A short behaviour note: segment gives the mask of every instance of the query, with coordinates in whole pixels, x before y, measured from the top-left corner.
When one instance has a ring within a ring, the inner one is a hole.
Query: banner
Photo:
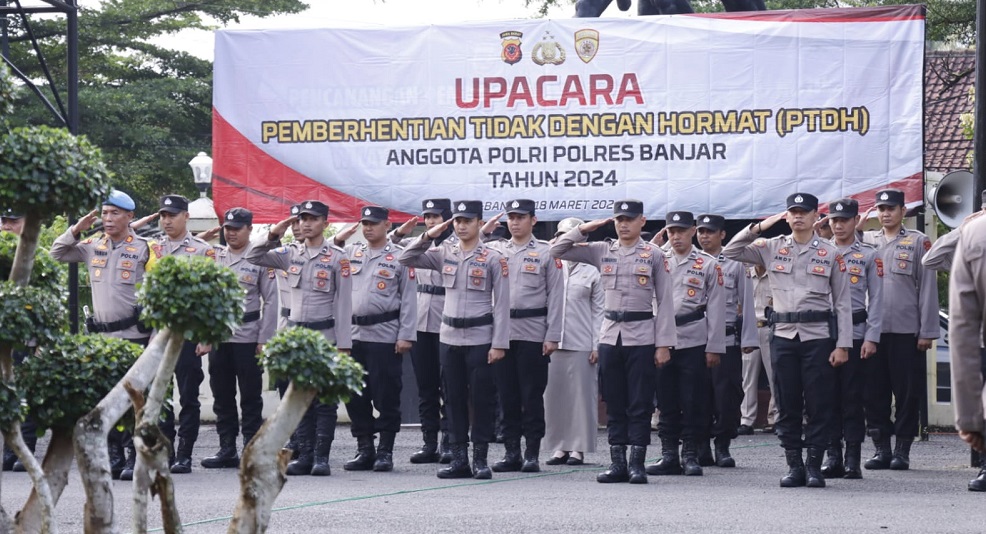
[[[855,195],[866,209],[875,190],[891,185],[904,188],[909,204],[922,202],[924,9],[920,6],[781,11],[609,19],[513,20],[445,26],[216,32],[213,120],[215,203],[219,212],[237,205],[253,209],[257,223],[285,219],[290,205],[307,198],[329,203],[332,221],[357,220],[360,206],[371,204],[390,207],[395,221],[419,212],[423,198],[483,199],[487,214],[498,213],[509,199],[526,198],[537,200],[539,220],[556,220],[571,216],[589,219],[609,216],[616,199],[642,199],[648,218],[662,219],[668,210],[717,213],[731,219],[763,217],[784,210],[786,196],[796,191],[814,193],[824,202]]]

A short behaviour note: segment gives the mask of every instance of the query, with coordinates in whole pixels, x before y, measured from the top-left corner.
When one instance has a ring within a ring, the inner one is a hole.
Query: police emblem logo
[[[826,249],[820,249],[817,251],[817,255],[821,257],[823,257],[827,256],[828,252]]]
[[[327,255],[320,257],[320,261],[323,262],[327,262],[331,261],[332,256],[330,255]]]
[[[172,205],[173,202],[172,201],[170,198],[166,198],[164,202],[164,205],[168,206]]]
[[[648,278],[644,276],[639,276],[638,279],[638,283],[643,286],[643,285],[647,285],[648,281]]]
[[[454,267],[449,265],[446,265],[444,268],[444,273],[450,274],[454,272]]]
[[[812,272],[819,274],[823,274],[826,272],[825,271],[824,267],[820,266],[815,266],[812,268]]]
[[[885,192],[881,195],[880,200],[888,200],[889,198],[889,197],[888,193]]]
[[[480,286],[482,283],[482,279],[480,278],[473,278],[472,280],[472,284],[476,286]]]
[[[853,284],[857,284],[859,281],[859,277],[857,276],[851,276],[850,278],[850,282]]]
[[[299,212],[300,211],[298,207],[297,206],[293,206],[290,211],[292,215],[297,215]]]
[[[393,254],[388,254],[385,256],[385,260],[388,261],[393,261],[395,258]]]
[[[782,264],[777,264],[779,265],[775,265],[774,270],[782,272],[785,271],[785,266]]]
[[[904,261],[902,261],[898,263],[898,267],[901,269],[906,269],[907,267],[907,263]]]
[[[121,278],[125,279],[126,280],[130,279],[131,277],[132,276],[130,271],[121,271]]]
[[[597,52],[599,47],[599,32],[591,29],[582,29],[575,32],[574,36],[575,40],[575,49],[578,56],[584,63],[588,63],[593,59]]]
[[[102,273],[102,270],[100,269],[95,269],[93,272],[93,277],[96,278],[100,278]]]
[[[622,211],[623,210],[627,210],[629,207],[627,203],[623,203],[621,206]]]
[[[305,204],[305,208],[307,209],[311,209],[313,206],[314,205],[310,202],[308,202]]]
[[[326,287],[326,281],[321,279],[316,282],[317,287],[322,288]]]
[[[121,266],[125,269],[132,269],[134,265],[132,261],[126,260],[122,262]]]
[[[710,218],[709,217],[705,217],[703,220],[704,223],[708,223],[710,222]]]
[[[611,274],[613,271],[613,267],[608,265],[603,268],[603,273],[606,274]]]
[[[367,208],[368,209],[365,209],[363,213],[365,217],[371,215],[371,210]]]
[[[329,274],[328,272],[324,270],[319,270],[321,271],[317,271],[316,276],[317,278],[322,279],[327,279]]]
[[[466,210],[466,206],[464,203],[460,203],[457,208],[458,211],[463,212]]]
[[[860,253],[854,253],[853,252],[852,257],[856,259],[860,259],[864,258],[864,254]]]
[[[385,282],[381,281],[377,283],[377,287],[379,290],[383,290],[386,289],[387,285]]]
[[[558,65],[563,64],[566,58],[566,54],[560,43],[556,42],[550,33],[546,33],[541,41],[536,44],[532,52],[532,59],[535,64],[542,66],[547,64]]]
[[[642,253],[638,255],[640,256],[639,257],[646,259],[651,257],[651,254],[647,253]]]
[[[688,280],[688,284],[691,285],[699,285],[701,284],[701,280],[697,278],[693,277]]]
[[[675,214],[672,218],[673,221],[680,221],[680,216],[677,214]]]
[[[434,204],[432,201],[428,201],[426,204],[426,208],[430,209],[433,208],[434,208]]]
[[[378,271],[379,275],[384,277],[388,277],[392,276],[391,272],[387,270],[383,269]]]
[[[482,276],[483,274],[483,270],[479,268],[476,268],[471,271],[471,276],[477,277],[478,276]]]
[[[228,219],[226,220],[233,220],[234,218],[233,214],[232,213],[228,213],[226,218]]]
[[[854,266],[849,268],[849,272],[852,274],[862,274],[862,270],[859,266]]]
[[[835,206],[836,210],[836,211],[840,211],[840,212],[844,210],[844,206],[840,203]]]
[[[704,263],[704,259],[700,257],[695,259],[695,263],[699,265],[701,265]]]
[[[525,271],[530,272],[535,272],[536,270],[536,266],[532,264],[525,264]]]
[[[521,40],[524,33],[517,31],[507,31],[499,33],[502,41],[501,59],[506,63],[510,65],[518,63],[523,57],[521,45]]]
[[[512,204],[511,207],[513,208],[517,208],[520,206],[519,202],[515,200]]]
[[[802,196],[800,195],[799,195],[795,197],[794,200],[796,203],[800,203],[804,200]]]
[[[784,255],[789,255],[790,251],[787,247],[784,247],[778,250],[778,252],[779,254]]]
[[[687,291],[687,295],[690,297],[694,297],[697,293],[695,289],[691,288],[690,287]]]
[[[128,246],[124,249],[128,252],[136,252],[137,249],[136,248],[131,246]]]

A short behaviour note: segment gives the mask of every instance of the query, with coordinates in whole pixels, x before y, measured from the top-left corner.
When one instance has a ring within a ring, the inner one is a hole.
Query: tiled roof
[[[960,169],[968,169],[967,156],[973,147],[973,141],[964,136],[960,121],[961,114],[972,112],[972,104],[969,99],[969,89],[974,86],[975,76],[975,50],[942,52],[934,51],[926,53],[925,64],[925,171],[949,172]]]

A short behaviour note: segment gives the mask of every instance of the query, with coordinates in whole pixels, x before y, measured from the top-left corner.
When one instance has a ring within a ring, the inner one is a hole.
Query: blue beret
[[[127,194],[122,191],[112,190],[108,197],[103,203],[104,206],[109,205],[130,211],[134,211],[136,206],[134,200]]]

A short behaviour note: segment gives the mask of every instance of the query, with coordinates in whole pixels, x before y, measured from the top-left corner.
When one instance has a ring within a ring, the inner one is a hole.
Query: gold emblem
[[[597,53],[599,45],[599,32],[591,29],[583,29],[575,32],[575,50],[581,60],[585,63],[589,63]]]
[[[518,62],[522,59],[521,39],[524,33],[516,31],[505,31],[500,34],[502,41],[501,59],[506,63],[512,65]]]
[[[535,64],[540,65],[552,64],[553,65],[559,65],[563,64],[566,58],[565,52],[560,43],[554,40],[550,33],[546,33],[542,41],[536,44],[532,52],[532,59]]]

